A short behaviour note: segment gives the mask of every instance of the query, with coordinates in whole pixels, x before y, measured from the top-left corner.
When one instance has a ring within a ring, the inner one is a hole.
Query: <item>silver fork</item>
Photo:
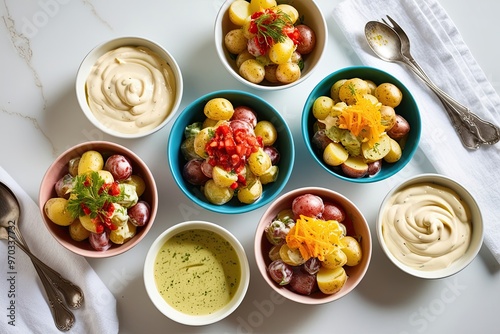
[[[451,120],[453,125],[465,146],[472,148],[476,148],[481,144],[494,144],[500,140],[500,129],[493,124],[482,119],[472,112],[465,106],[454,99],[434,84],[425,72],[412,56],[410,50],[410,41],[408,36],[394,19],[387,15],[388,22],[382,18],[383,23],[396,32],[400,39],[401,43],[401,52],[414,66],[414,71],[437,95],[443,104]]]

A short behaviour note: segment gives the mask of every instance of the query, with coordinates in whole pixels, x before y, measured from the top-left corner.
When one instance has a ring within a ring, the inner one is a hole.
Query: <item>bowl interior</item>
[[[415,176],[404,182],[394,187],[385,197],[380,207],[376,225],[376,231],[379,242],[384,252],[391,262],[403,271],[417,277],[429,279],[435,279],[447,277],[457,273],[463,269],[474,260],[483,243],[484,231],[482,216],[478,205],[471,193],[460,184],[452,179],[442,175],[429,173]],[[394,194],[409,186],[427,182],[443,186],[453,190],[468,204],[470,210],[472,222],[472,233],[471,242],[467,251],[463,256],[448,267],[440,270],[428,271],[419,270],[406,265],[401,262],[394,256],[385,243],[382,231],[383,214],[388,202]]]
[[[281,196],[272,203],[263,215],[257,227],[256,231],[254,249],[257,266],[264,280],[277,292],[290,300],[305,304],[321,304],[331,302],[340,298],[346,295],[358,285],[364,276],[367,270],[371,259],[372,247],[371,235],[368,224],[365,218],[358,208],[348,199],[344,196],[334,191],[328,189],[313,187],[306,187],[297,189],[286,193]],[[277,214],[282,210],[291,208],[293,199],[301,195],[310,193],[340,204],[346,210],[346,217],[345,224],[348,230],[348,235],[361,237],[360,242],[363,256],[361,263],[353,267],[343,266],[349,278],[343,288],[335,294],[327,295],[319,292],[306,296],[298,294],[284,287],[278,286],[269,276],[266,269],[271,262],[268,256],[269,251],[272,247],[265,235],[265,229],[272,221]]]
[[[302,123],[302,135],[307,148],[315,160],[329,173],[341,179],[352,182],[363,183],[375,182],[383,180],[395,174],[405,166],[411,160],[417,149],[420,140],[421,130],[421,122],[419,110],[417,104],[409,90],[397,79],[391,75],[379,69],[363,66],[354,66],[345,68],[332,73],[323,79],[313,90],[308,97],[303,108]],[[389,163],[383,162],[382,168],[379,173],[371,177],[355,178],[351,178],[344,175],[331,166],[327,165],[323,160],[322,155],[313,145],[310,140],[314,134],[313,126],[315,122],[315,118],[312,112],[312,107],[315,100],[320,96],[330,96],[330,87],[337,81],[341,79],[349,79],[352,78],[360,78],[366,80],[371,80],[377,84],[388,82],[395,84],[403,93],[403,98],[399,106],[395,108],[397,114],[401,115],[409,122],[411,129],[402,152],[402,157],[397,163]]]
[[[169,136],[167,152],[170,170],[176,182],[185,195],[197,204],[204,208],[215,212],[227,214],[237,214],[251,211],[269,203],[285,186],[292,172],[295,155],[293,139],[290,129],[278,111],[262,99],[252,94],[240,91],[232,91],[219,91],[210,93],[194,101],[181,112],[175,121]],[[260,199],[251,204],[242,204],[235,198],[223,205],[215,205],[208,202],[198,186],[193,186],[184,179],[182,175],[183,167],[186,161],[182,155],[180,148],[184,138],[184,130],[186,126],[195,122],[204,120],[203,107],[209,100],[216,97],[223,97],[231,101],[234,107],[241,105],[249,106],[255,110],[259,120],[268,120],[277,128],[278,138],[274,145],[280,152],[279,172],[278,179],[274,182],[263,187],[263,193]]]
[[[89,52],[83,60],[79,67],[76,78],[76,93],[77,99],[82,110],[92,124],[104,132],[119,138],[139,138],[153,133],[157,131],[167,124],[176,114],[181,102],[183,94],[183,80],[179,66],[171,54],[157,43],[147,39],[139,37],[120,37],[103,43],[97,46]],[[97,119],[89,107],[87,100],[86,87],[86,81],[96,61],[104,54],[123,46],[143,46],[148,48],[163,58],[170,67],[175,75],[175,96],[171,111],[163,121],[154,129],[133,134],[128,134],[119,132],[108,127]]]
[[[148,233],[154,222],[157,213],[158,199],[156,184],[152,174],[144,162],[130,150],[117,144],[106,142],[89,142],[80,144],[64,152],[54,161],[45,174],[42,180],[39,193],[39,207],[44,222],[49,231],[59,243],[71,251],[75,253],[86,257],[97,258],[114,256],[122,253],[134,247]],[[60,226],[52,222],[46,215],[43,208],[47,200],[57,196],[54,186],[57,181],[67,173],[67,165],[70,160],[80,156],[88,150],[95,150],[101,153],[105,159],[112,154],[121,154],[131,159],[133,169],[133,173],[141,176],[144,180],[147,186],[145,191],[141,198],[148,202],[151,207],[150,220],[148,224],[137,229],[137,233],[132,239],[121,245],[114,244],[107,250],[102,252],[94,250],[87,241],[76,241],[71,238],[67,227]]]
[[[147,292],[151,300],[157,309],[170,319],[183,324],[195,326],[210,324],[219,321],[231,314],[241,303],[244,298],[249,285],[250,275],[250,270],[248,261],[244,249],[237,239],[230,232],[218,225],[212,223],[201,221],[188,221],[173,226],[162,233],[152,244],[146,256],[144,268],[144,281]],[[159,251],[166,241],[179,233],[190,230],[195,230],[197,229],[206,230],[214,232],[229,242],[235,250],[239,258],[241,267],[241,280],[235,295],[227,305],[211,314],[199,316],[188,315],[177,310],[170,306],[160,294],[155,283],[154,271],[155,261]]]
[[[259,84],[255,84],[248,81],[239,75],[233,56],[226,49],[224,43],[224,36],[231,30],[237,28],[229,19],[228,9],[234,0],[226,0],[220,9],[216,18],[214,29],[215,35],[215,42],[217,53],[224,67],[239,81],[253,88],[261,90],[278,90],[288,88],[294,86],[308,78],[322,57],[325,49],[328,38],[328,31],[325,19],[321,11],[314,1],[293,1],[289,3],[298,10],[300,17],[303,17],[304,23],[314,30],[316,37],[316,45],[314,50],[310,53],[304,56],[304,68],[302,71],[301,78],[297,81],[289,84],[279,85],[267,82]]]

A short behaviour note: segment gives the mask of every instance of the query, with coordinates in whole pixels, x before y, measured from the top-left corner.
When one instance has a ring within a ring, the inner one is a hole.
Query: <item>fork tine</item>
[[[396,21],[392,19],[389,15],[386,15],[388,19],[391,23],[393,27],[397,28],[402,30],[402,28],[398,25]]]

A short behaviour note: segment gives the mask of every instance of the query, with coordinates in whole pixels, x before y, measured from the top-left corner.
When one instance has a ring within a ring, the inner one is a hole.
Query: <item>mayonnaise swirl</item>
[[[170,66],[154,52],[145,47],[125,46],[108,52],[99,58],[92,69],[86,81],[87,98],[89,106],[96,118],[108,128],[126,134],[133,134],[150,130],[154,128],[164,121],[171,111],[175,95],[175,77]]]
[[[433,270],[446,268],[465,253],[470,243],[471,237],[471,218],[469,208],[453,190],[439,185],[428,183],[423,183],[410,186],[394,194],[387,203],[383,214],[382,229],[383,236],[386,246],[398,260],[410,267],[421,270]]]

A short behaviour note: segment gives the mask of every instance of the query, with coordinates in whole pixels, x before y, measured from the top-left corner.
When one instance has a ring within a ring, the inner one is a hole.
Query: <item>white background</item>
[[[213,24],[222,0],[162,1],[158,0],[141,1],[41,0],[2,0],[0,4],[0,121],[0,164],[26,191],[36,202],[41,178],[55,157],[74,144],[90,140],[110,140],[129,147],[141,156],[153,171],[159,188],[160,208],[154,227],[138,247],[112,259],[88,260],[117,299],[121,333],[323,333],[330,332],[373,333],[498,333],[500,326],[498,311],[500,292],[499,266],[485,247],[471,265],[455,276],[443,280],[427,281],[410,277],[396,269],[382,253],[374,232],[376,214],[381,201],[388,190],[406,178],[417,173],[433,171],[424,154],[419,150],[413,161],[398,175],[380,183],[356,185],[333,178],[314,163],[305,148],[300,131],[300,119],[303,103],[313,86],[329,73],[346,66],[360,64],[333,20],[331,13],[340,0],[316,0],[327,20],[329,37],[327,50],[319,68],[307,81],[286,91],[267,93],[246,88],[226,72],[217,57],[213,40]],[[177,187],[170,174],[166,157],[166,146],[171,124],[148,138],[133,140],[121,140],[104,135],[92,126],[79,110],[74,90],[75,75],[80,62],[89,50],[106,39],[126,35],[144,36],[154,40],[166,47],[177,60],[183,72],[185,88],[181,109],[201,95],[220,89],[248,90],[261,96],[283,113],[293,133],[297,151],[294,171],[285,191],[304,186],[325,186],[344,194],[360,207],[372,227],[373,253],[371,265],[364,279],[354,292],[336,302],[319,306],[300,305],[277,297],[259,275],[254,262],[253,243],[255,226],[266,207],[244,215],[229,216],[212,213],[190,203]],[[244,246],[251,265],[252,276],[248,293],[242,304],[231,316],[216,324],[203,327],[187,327],[169,320],[156,310],[148,298],[143,285],[142,272],[144,258],[150,245],[159,234],[171,225],[190,219],[202,219],[220,224],[236,235]],[[469,47],[497,91],[500,91],[500,57],[498,17],[500,2],[489,0],[462,1],[442,0],[442,4],[458,27]]]

